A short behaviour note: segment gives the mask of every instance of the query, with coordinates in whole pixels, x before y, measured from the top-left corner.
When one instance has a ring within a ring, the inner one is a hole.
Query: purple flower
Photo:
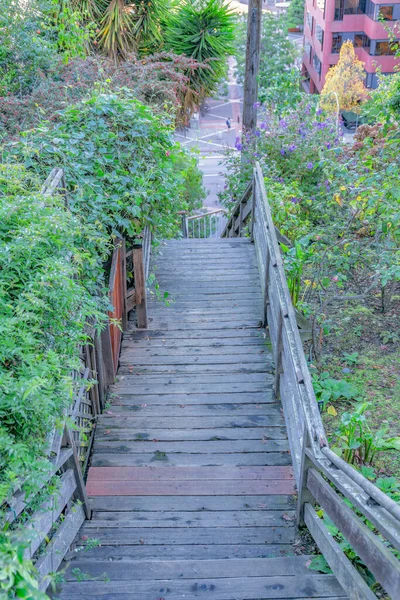
[[[309,168],[309,170],[313,169],[314,166],[312,162],[308,162],[306,166],[308,170]]]
[[[286,128],[288,125],[288,123],[283,119],[282,118],[279,122],[279,126],[283,128]]]
[[[241,145],[240,137],[237,137],[235,141],[235,148],[239,151],[241,151],[243,148],[242,143]]]
[[[308,105],[307,106],[305,110],[305,114],[308,114],[306,115],[310,114],[311,105],[310,104]]]
[[[261,105],[261,103],[259,102],[257,102],[253,104],[253,108],[259,108]]]
[[[318,108],[316,112],[316,113],[318,116],[322,114],[322,112],[323,112],[321,108]]]
[[[289,152],[292,152],[296,150],[297,148],[298,147],[294,144],[291,144],[288,148]]]
[[[300,199],[296,197],[292,197],[291,200],[292,203],[295,204],[299,203],[300,201]]]
[[[261,156],[259,153],[255,152],[254,155],[255,158],[260,158]]]
[[[261,137],[261,132],[258,130],[255,131],[255,136],[259,138]]]
[[[331,147],[331,143],[329,142],[327,143],[326,144],[326,148],[329,150]]]
[[[262,122],[260,125],[260,129],[262,130],[266,130],[267,129],[267,125],[266,122]]]
[[[284,156],[286,152],[285,149],[282,148],[280,151],[280,153],[283,157]]]

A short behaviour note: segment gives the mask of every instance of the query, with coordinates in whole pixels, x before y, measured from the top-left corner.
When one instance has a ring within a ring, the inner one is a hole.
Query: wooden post
[[[262,9],[262,0],[249,0],[248,6],[247,36],[245,78],[244,87],[243,118],[242,116],[243,132],[247,132],[252,131],[256,126],[257,120],[258,82],[258,76],[260,57],[261,27]]]
[[[126,243],[123,239],[120,249],[121,257],[121,276],[122,282],[121,280],[123,302],[122,315],[122,330],[126,331],[128,324],[127,299],[127,281],[126,258]]]
[[[275,369],[275,377],[274,390],[275,394],[279,399],[280,389],[280,376],[282,372],[282,360],[283,342],[282,338],[283,332],[283,319],[282,312],[280,309],[278,317],[277,338],[276,360],[275,361],[276,364]]]
[[[105,388],[114,383],[115,377],[115,369],[112,348],[111,341],[110,328],[110,324],[108,323],[105,329],[101,330],[100,339],[101,345],[104,370],[104,382]]]
[[[307,487],[308,470],[313,466],[311,461],[306,453],[306,449],[310,447],[310,443],[308,431],[306,425],[304,427],[303,438],[301,462],[299,484],[297,508],[297,525],[301,527],[304,523],[304,507],[306,503],[308,503],[314,506],[315,502],[312,495]]]
[[[74,472],[77,486],[76,492],[84,510],[87,519],[91,519],[91,512],[85,486],[83,479],[81,468],[76,450],[74,441],[72,437],[71,433],[66,426],[65,432],[67,440],[67,446],[72,448],[73,452],[72,456],[68,460],[65,464],[67,468],[72,468]]]
[[[140,244],[133,245],[133,262],[135,286],[136,307],[137,317],[137,327],[140,329],[147,329],[148,325],[147,314],[146,291],[146,285],[144,264],[143,257],[143,250]]]
[[[267,326],[268,315],[267,310],[268,312],[269,298],[269,283],[270,261],[270,253],[269,248],[267,243],[266,259],[265,278],[264,299],[263,322],[263,327]]]
[[[181,212],[177,213],[181,215],[181,223],[182,235],[184,239],[189,238],[188,224],[187,215],[185,211],[179,211]]]
[[[256,187],[256,179],[255,174],[254,172],[252,183],[252,201],[251,222],[251,243],[255,242],[254,241],[254,232],[255,220],[256,198],[257,198],[256,193],[257,192]]]

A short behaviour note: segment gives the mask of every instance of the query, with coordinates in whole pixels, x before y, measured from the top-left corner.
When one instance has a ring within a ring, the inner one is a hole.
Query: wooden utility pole
[[[262,8],[262,0],[249,0],[248,5],[247,39],[246,50],[246,62],[244,88],[244,98],[242,124],[243,124],[243,131],[247,132],[252,130],[256,127],[257,121],[257,109],[256,104],[258,100],[258,77],[260,57],[261,26]]]

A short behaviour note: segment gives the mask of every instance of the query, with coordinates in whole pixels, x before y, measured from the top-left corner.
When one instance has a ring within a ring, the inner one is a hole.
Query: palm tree
[[[96,37],[95,43],[103,52],[116,61],[124,59],[132,52],[142,55],[153,53],[161,48],[162,43],[161,20],[168,11],[168,0],[72,0],[73,4],[87,20],[97,24]]]
[[[191,83],[201,99],[213,93],[216,89],[217,85],[226,73],[226,57],[234,53],[235,14],[226,4],[224,0],[184,0],[184,2],[177,5],[166,24],[165,39],[166,48],[175,53],[185,55],[208,65],[208,69],[199,69],[193,73]]]

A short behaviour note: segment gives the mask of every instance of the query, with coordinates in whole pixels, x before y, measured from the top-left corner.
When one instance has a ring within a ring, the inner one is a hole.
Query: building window
[[[304,52],[307,57],[308,61],[311,62],[311,59],[312,47],[310,43],[306,41],[304,45]]]
[[[313,23],[313,19],[312,15],[308,12],[307,11],[306,17],[307,23],[311,33],[312,33]]]
[[[321,45],[321,49],[323,47],[324,31],[320,25],[318,24],[316,24],[315,29],[315,35],[316,39],[318,39]]]
[[[321,75],[321,62],[315,52],[314,51],[313,58],[313,65],[315,70],[320,77]]]
[[[387,20],[393,20],[393,5],[380,5],[379,8],[378,16],[378,20],[382,19]]]
[[[344,0],[335,0],[335,7],[334,20],[343,20],[344,6]]]
[[[343,39],[342,37],[342,33],[333,33],[332,36],[332,53],[339,53],[340,51]]]
[[[364,14],[365,12],[365,6],[366,0],[344,0],[344,14]]]
[[[325,0],[316,0],[316,4],[318,8],[322,11],[323,14],[325,14]]]
[[[378,56],[391,55],[395,55],[396,53],[396,49],[397,43],[391,43],[390,41],[386,40],[384,41],[378,41],[376,42],[375,51],[374,55]]]
[[[361,32],[362,33],[355,33],[354,38],[354,46],[357,48],[364,48],[369,50],[370,46],[370,39],[366,34]]]

